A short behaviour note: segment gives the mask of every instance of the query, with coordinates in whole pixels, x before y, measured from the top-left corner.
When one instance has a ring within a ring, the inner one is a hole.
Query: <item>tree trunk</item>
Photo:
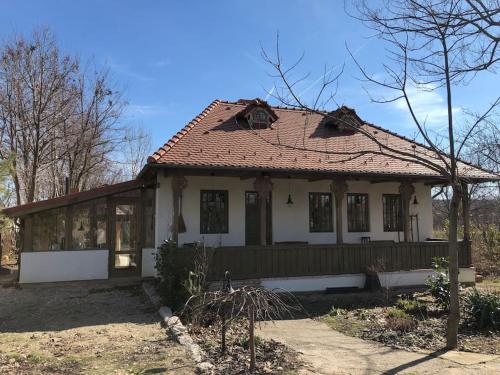
[[[249,338],[248,342],[250,354],[250,372],[253,372],[255,369],[255,361],[256,363],[255,354],[255,348],[254,327],[254,310],[252,305],[250,305],[248,309],[249,329]]]
[[[453,188],[453,194],[450,206],[449,241],[449,271],[450,293],[450,297],[449,314],[447,322],[447,331],[446,336],[448,349],[455,349],[458,345],[458,328],[460,316],[459,306],[458,259],[458,220],[459,208],[461,197],[461,190],[459,185],[455,185]]]
[[[221,337],[221,353],[224,354],[225,354],[226,350],[226,314],[225,307],[223,307],[222,310],[222,318]]]

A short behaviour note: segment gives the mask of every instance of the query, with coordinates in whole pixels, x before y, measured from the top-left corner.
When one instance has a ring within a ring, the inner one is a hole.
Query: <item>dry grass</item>
[[[113,289],[105,288],[92,290],[78,287],[46,287],[41,289],[0,289],[0,318],[0,374],[7,374],[158,374],[194,374],[193,364],[183,348],[168,338],[154,310],[147,304],[138,288]]]

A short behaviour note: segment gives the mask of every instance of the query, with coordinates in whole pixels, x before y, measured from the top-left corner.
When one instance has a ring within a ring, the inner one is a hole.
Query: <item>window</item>
[[[200,234],[221,233],[228,233],[228,192],[220,190],[201,190],[200,209]]]
[[[369,232],[369,219],[368,198],[368,194],[347,194],[347,204],[348,232]]]
[[[103,199],[99,204],[96,205],[96,227],[95,231],[96,241],[96,247],[100,249],[107,249],[107,230],[106,232],[107,224],[107,208],[106,203]]]
[[[106,204],[105,200],[101,199],[101,200],[92,201],[92,203],[74,205],[72,209],[72,222],[71,233],[72,241],[70,245],[70,249],[74,250],[97,249],[95,248],[101,249],[106,248],[107,239],[106,236],[106,223],[107,219]]]
[[[66,245],[65,240],[65,227],[66,219],[65,221],[66,210],[64,207],[59,209],[54,209],[39,213],[33,215],[33,224],[32,228],[33,244],[33,251],[64,250]]]
[[[309,222],[310,232],[333,232],[332,207],[332,197],[330,193],[309,193]]]
[[[76,250],[89,249],[94,247],[93,244],[90,217],[90,206],[86,205],[76,205],[73,209],[72,234],[72,244],[71,248]]]
[[[255,122],[267,122],[267,118],[268,116],[266,111],[261,109],[259,109],[254,111],[253,118]]]
[[[393,232],[402,231],[402,209],[401,198],[400,194],[383,194],[383,222],[384,232]]]

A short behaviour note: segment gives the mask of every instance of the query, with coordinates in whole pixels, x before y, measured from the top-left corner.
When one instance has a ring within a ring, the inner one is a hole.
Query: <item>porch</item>
[[[415,275],[410,272],[420,272],[424,281],[430,271],[433,257],[448,257],[448,241],[432,241],[408,243],[398,243],[389,241],[361,244],[325,245],[289,244],[262,246],[207,248],[210,260],[208,274],[208,280],[214,282],[222,280],[226,270],[230,271],[232,280],[251,280],[316,277],[339,275],[364,275],[369,267],[383,274],[398,272],[401,279],[398,283],[405,286],[415,285]],[[470,243],[462,240],[459,244],[459,267],[463,269],[470,268],[472,264]],[[188,266],[196,256],[196,249],[188,247],[177,249],[177,256],[181,264]],[[351,280],[355,285],[359,287],[360,281]],[[461,280],[467,282],[474,280]]]

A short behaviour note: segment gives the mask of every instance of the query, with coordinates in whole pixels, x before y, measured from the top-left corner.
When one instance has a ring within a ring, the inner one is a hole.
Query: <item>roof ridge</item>
[[[175,134],[162,146],[150,156],[148,157],[147,162],[150,163],[154,163],[162,157],[178,142],[197,124],[202,121],[205,117],[223,101],[216,99],[210,104],[200,113],[187,124],[179,131]]]
[[[306,110],[301,108],[296,108],[283,106],[271,105],[269,103],[269,107],[273,108],[271,109],[287,110],[301,112],[306,112]],[[235,105],[243,107],[246,107],[246,105],[241,103],[239,103],[236,101],[221,100],[219,101],[223,104]]]

